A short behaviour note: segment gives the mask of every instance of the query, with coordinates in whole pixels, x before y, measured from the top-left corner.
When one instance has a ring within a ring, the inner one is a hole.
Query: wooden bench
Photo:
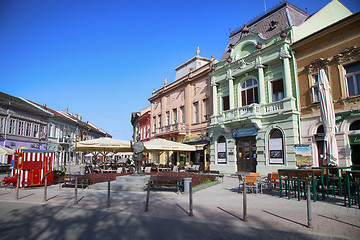
[[[151,176],[150,177],[149,184],[150,184],[149,188],[158,188],[165,187],[169,188],[176,187],[177,192],[184,186],[183,179],[183,177],[171,176],[161,176],[153,175]]]
[[[77,177],[77,186],[82,188],[83,189],[89,186],[89,181],[88,177],[84,176],[68,175],[64,177],[63,183],[62,187],[69,187],[74,188],[75,186],[75,181]]]

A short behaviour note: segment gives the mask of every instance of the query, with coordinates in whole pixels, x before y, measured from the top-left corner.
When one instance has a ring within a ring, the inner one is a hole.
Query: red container
[[[54,151],[46,150],[21,149],[16,151],[14,157],[13,161],[12,176],[16,176],[20,175],[20,187],[34,186],[45,185],[44,177],[47,173],[53,171]],[[49,173],[47,177],[47,184],[52,184],[54,176],[53,173]]]

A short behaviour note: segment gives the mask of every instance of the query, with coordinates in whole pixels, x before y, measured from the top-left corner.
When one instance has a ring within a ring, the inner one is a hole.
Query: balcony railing
[[[285,109],[294,110],[295,108],[295,103],[293,99],[284,99],[279,101],[271,103],[263,104],[253,104],[246,106],[228,110],[218,115],[211,117],[211,125],[225,123],[231,121],[241,121],[251,117],[261,117],[259,116],[265,117],[266,115],[270,115],[279,113]]]
[[[181,132],[185,130],[186,128],[186,124],[184,123],[176,123],[169,125],[161,127],[162,128],[157,128],[157,130],[155,134],[159,134],[159,133],[163,134],[173,132]]]

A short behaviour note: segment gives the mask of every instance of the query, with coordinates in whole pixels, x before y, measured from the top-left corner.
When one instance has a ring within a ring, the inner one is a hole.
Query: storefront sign
[[[250,136],[256,136],[257,134],[257,128],[255,126],[251,126],[249,127],[245,127],[236,129],[233,133],[233,138],[236,138]]]
[[[337,124],[338,123],[344,121],[344,119],[349,118],[355,117],[359,117],[360,115],[360,110],[356,110],[356,111],[347,112],[345,113],[341,113],[335,114]]]
[[[283,159],[282,138],[275,138],[273,139],[269,139],[269,144],[270,160],[270,164],[282,164],[284,163]]]
[[[359,145],[360,143],[360,135],[350,135],[349,137],[350,145]]]

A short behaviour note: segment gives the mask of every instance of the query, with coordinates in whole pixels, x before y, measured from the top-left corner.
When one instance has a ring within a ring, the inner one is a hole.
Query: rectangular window
[[[312,76],[312,82],[313,84],[311,88],[312,90],[312,97],[313,103],[319,102],[320,101],[319,97],[319,93],[318,78],[318,74]]]
[[[6,117],[0,117],[0,133],[5,133],[5,123]]]
[[[15,135],[16,133],[16,121],[17,120],[13,119],[10,118],[9,124],[8,133],[11,134]]]
[[[146,138],[149,138],[150,136],[150,125],[147,125],[147,133]]]
[[[32,137],[38,138],[39,136],[39,124],[34,124],[33,134]]]
[[[222,97],[223,112],[224,111],[228,110],[230,109],[229,102],[229,95]]]
[[[172,117],[173,121],[173,124],[176,124],[177,122],[177,109],[175,109],[177,108],[173,109],[173,113]]]
[[[281,100],[284,98],[284,95],[283,80],[282,79],[272,82],[272,100],[273,102]]]
[[[161,119],[161,115],[162,114],[158,115],[158,127],[161,128],[162,126]]]
[[[357,62],[344,66],[344,68],[346,75],[345,75],[347,83],[348,95],[351,96],[355,96],[360,94],[360,62]]]
[[[46,136],[46,127],[42,125],[40,128],[40,138],[45,138]]]
[[[204,117],[204,121],[210,120],[209,109],[209,99],[205,99],[204,101],[203,99],[203,109]]]
[[[153,132],[156,132],[156,116],[154,116],[153,119]]]
[[[199,121],[199,106],[198,102],[194,102],[196,103],[193,103],[193,121],[194,123],[198,123]]]
[[[185,123],[185,110],[183,105],[181,108],[180,106],[181,119],[181,123]]]
[[[18,128],[17,135],[22,136],[24,136],[25,132],[25,121],[19,121],[18,126]]]
[[[26,122],[26,130],[25,134],[27,137],[31,137],[32,123],[28,122]]]
[[[168,110],[166,113],[166,126],[169,126],[170,124],[170,113]]]

